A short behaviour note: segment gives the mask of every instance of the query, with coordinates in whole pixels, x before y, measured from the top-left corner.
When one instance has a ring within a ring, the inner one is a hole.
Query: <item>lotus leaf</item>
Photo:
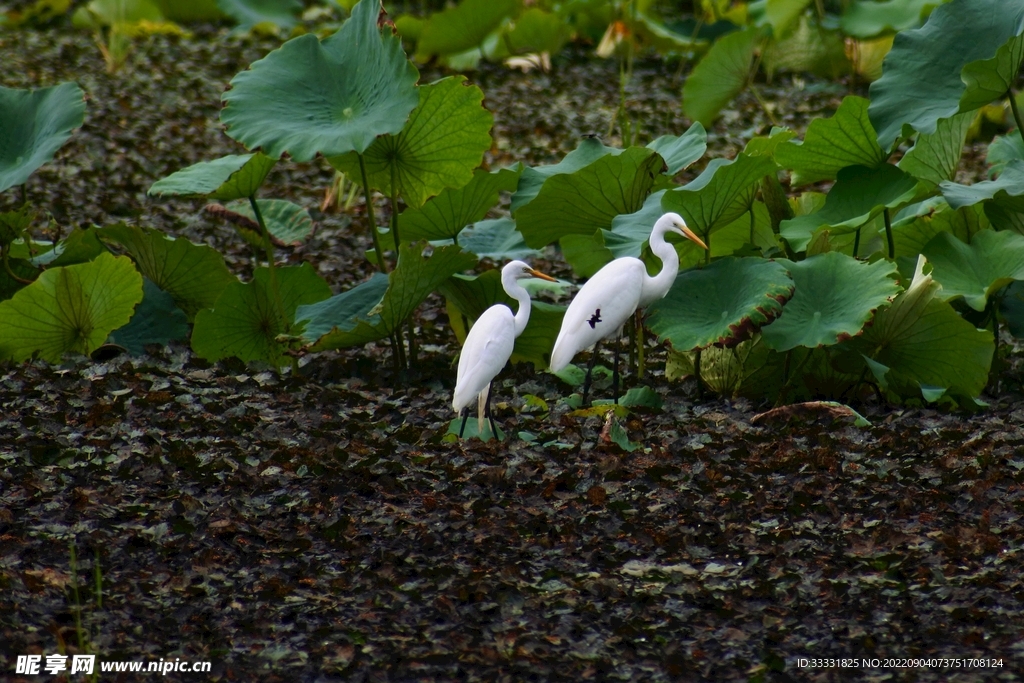
[[[363,314],[348,303],[354,299],[350,294],[339,306],[338,295],[312,306],[306,306],[298,310],[296,321],[309,320],[302,336],[311,343],[311,350],[316,351],[353,346],[384,338],[394,333],[428,295],[454,274],[473,266],[477,258],[454,245],[435,248],[429,258],[423,258],[424,244],[405,244],[400,247],[397,267],[389,274],[388,286],[378,304]],[[369,296],[359,299],[365,301]]]
[[[768,156],[752,156],[741,153],[734,160],[714,159],[698,177],[684,187],[668,191],[662,196],[662,209],[680,213],[690,228],[707,241],[710,234],[735,220],[746,211],[752,198],[749,193],[763,177],[776,171],[775,162]]]
[[[464,76],[452,76],[419,88],[419,103],[410,115],[405,127],[396,135],[386,135],[377,139],[364,153],[369,186],[391,195],[393,181],[397,182],[396,190],[410,207],[419,208],[431,197],[448,188],[460,188],[468,184],[491,144],[490,131],[494,117],[482,106],[483,92],[474,85],[468,85]],[[355,152],[339,157],[330,157],[330,163],[361,183],[359,160]]]
[[[257,151],[257,153],[242,155],[229,155],[209,162],[200,162],[172,174],[154,183],[148,191],[149,195],[163,197],[171,196],[204,197],[225,201],[254,196],[277,161]]]
[[[446,189],[417,209],[408,209],[399,216],[398,223],[401,236],[404,240],[413,241],[420,239],[440,240],[457,238],[458,234],[469,224],[482,220],[491,209],[498,204],[500,191],[511,192],[517,185],[522,166],[518,165],[513,169],[501,169],[495,172],[477,170],[468,184],[458,189]]]
[[[120,327],[129,321],[136,305],[143,299],[142,277],[127,257],[116,257],[108,253],[102,253],[94,260],[87,263],[47,269],[31,284],[19,290],[12,298],[0,302],[0,318],[5,322],[0,328],[0,357],[20,361],[34,355],[56,364],[65,353],[89,354],[103,343],[111,331]]]
[[[34,90],[20,90],[0,86],[0,192],[13,186],[23,184],[34,171],[52,159],[57,150],[66,142],[74,129],[82,125],[85,113],[84,93],[75,82],[67,82],[56,86]]]
[[[165,345],[172,341],[178,341],[187,338],[189,330],[188,320],[183,311],[176,306],[172,296],[159,289],[149,278],[143,278],[143,297],[130,321],[125,325],[111,332],[108,341],[123,347],[135,356],[145,353],[145,346],[149,344]]]
[[[933,133],[940,119],[952,117],[961,110],[961,98],[969,88],[961,74],[970,62],[992,59],[1001,47],[1024,31],[1024,0],[953,0],[937,7],[922,27],[903,31],[897,34],[891,51],[884,61],[882,77],[871,85],[869,114],[882,148],[889,149],[907,125],[921,133]],[[972,78],[979,79],[976,69]]]
[[[308,161],[319,153],[326,156],[364,152],[379,135],[399,133],[417,102],[417,71],[406,58],[399,38],[387,32],[382,35],[376,24],[380,5],[376,0],[362,0],[353,8],[352,15],[337,32],[321,42],[315,35],[305,34],[289,41],[234,77],[230,89],[222,96],[226,106],[221,110],[221,120],[227,128],[227,133],[250,149],[260,148],[273,159],[287,153],[297,161]]]
[[[794,285],[783,264],[763,259],[727,257],[713,262],[705,268],[681,272],[666,297],[648,307],[648,325],[659,337],[668,339],[676,351],[687,351],[714,346],[735,346],[781,314],[785,303],[793,294]]]
[[[604,155],[576,172],[553,175],[546,180],[535,198],[515,213],[517,223],[526,243],[532,247],[539,248],[571,234],[592,235],[597,228],[610,227],[614,218],[620,214],[629,214],[641,208],[654,183],[654,178],[664,164],[660,156],[648,148],[632,147],[617,155]]]
[[[859,165],[874,169],[884,162],[886,156],[877,143],[875,132],[868,117],[868,100],[854,96],[846,96],[832,118],[825,119],[813,119],[809,125],[803,142],[788,141],[779,145],[775,154],[776,161],[784,168],[792,170],[792,184],[796,186],[824,180],[834,179],[839,171],[848,166]]]
[[[925,247],[922,252],[933,266],[932,277],[942,285],[941,297],[947,300],[962,296],[970,307],[978,311],[985,310],[990,297],[998,290],[1015,280],[1024,280],[1024,237],[1014,232],[986,230],[974,235],[968,245],[948,232],[939,233]]]
[[[311,264],[305,263],[300,266],[275,268],[278,293],[274,293],[269,268],[257,268],[250,283],[235,282],[223,289],[212,309],[201,310],[196,316],[192,339],[192,348],[199,356],[211,361],[233,356],[247,362],[260,360],[282,367],[292,362],[285,352],[288,347],[277,339],[279,335],[293,333],[291,322],[298,307],[315,303],[330,297],[330,288],[316,273]]]
[[[708,52],[696,66],[684,85],[682,95],[684,112],[690,119],[700,122],[705,128],[709,127],[721,109],[747,86],[759,33],[757,28],[751,27],[728,34],[715,41]]]
[[[800,346],[811,348],[832,345],[859,334],[876,309],[886,305],[899,293],[900,289],[894,278],[896,267],[894,263],[884,260],[867,263],[837,252],[827,252],[798,262],[780,261],[789,272],[795,284],[795,293],[776,320],[762,329],[762,338],[768,347],[781,352]]]
[[[819,229],[826,226],[835,234],[853,232],[868,222],[885,209],[897,210],[918,198],[918,183],[916,179],[890,164],[884,164],[874,169],[861,166],[851,166],[841,170],[820,211],[781,222],[781,233],[795,250],[800,251],[806,249],[812,235]]]
[[[156,231],[148,231],[138,227],[121,224],[96,230],[102,240],[117,243],[124,247],[135,262],[140,272],[173,297],[176,304],[192,320],[200,309],[212,307],[223,290],[237,280],[227,269],[222,256],[209,246],[194,244],[185,239],[171,239]]]

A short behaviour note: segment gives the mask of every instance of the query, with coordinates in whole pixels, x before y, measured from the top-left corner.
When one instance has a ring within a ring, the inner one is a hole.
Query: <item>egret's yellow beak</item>
[[[676,223],[676,225],[681,231],[683,235],[707,251],[708,248],[704,241],[689,228],[684,224]]]
[[[528,271],[532,276],[548,281],[553,282],[557,282],[558,280],[546,274],[536,270],[531,269]]]

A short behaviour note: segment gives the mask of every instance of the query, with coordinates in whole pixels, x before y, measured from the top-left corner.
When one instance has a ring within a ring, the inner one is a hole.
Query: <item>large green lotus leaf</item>
[[[862,166],[851,166],[841,170],[820,211],[781,222],[781,234],[797,252],[805,250],[812,235],[820,228],[827,226],[835,234],[854,232],[885,209],[896,210],[914,201],[918,194],[918,183],[916,179],[889,163],[873,169]]]
[[[514,214],[523,206],[535,199],[544,183],[550,178],[556,175],[573,173],[589,165],[605,155],[619,155],[623,150],[603,145],[597,138],[584,138],[576,149],[569,153],[557,164],[534,167],[526,167],[521,174],[516,192],[512,195],[510,210]]]
[[[970,307],[978,311],[985,310],[990,296],[1013,280],[1024,280],[1024,237],[1014,232],[987,230],[974,235],[968,245],[947,232],[939,233],[926,246],[922,252],[933,266],[932,277],[943,286],[939,296],[947,300],[962,296]]]
[[[462,0],[458,5],[431,15],[422,26],[416,53],[416,60],[425,62],[435,55],[449,55],[463,52],[480,45],[489,34],[500,25],[503,20],[516,14],[519,6],[519,0]]]
[[[505,41],[513,54],[542,53],[557,54],[562,48],[571,35],[571,31],[566,21],[556,14],[545,11],[537,7],[530,7],[515,19],[513,29],[507,33]]]
[[[989,166],[989,174],[993,176],[999,176],[1011,161],[1024,161],[1024,141],[1018,131],[1012,133],[1004,136],[996,136],[988,146],[986,156],[986,162]]]
[[[1015,81],[1024,57],[1024,35],[1019,34],[1000,47],[993,58],[969,63],[963,69],[961,77],[967,86],[960,100],[960,110],[965,112],[974,110],[1006,96]]]
[[[680,213],[689,227],[706,241],[711,232],[721,228],[735,220],[746,211],[750,200],[749,193],[763,177],[776,171],[775,162],[768,156],[751,156],[741,153],[734,160],[714,159],[700,175],[686,186],[665,192],[662,199],[663,210]]]
[[[762,338],[768,347],[781,352],[800,346],[811,348],[833,345],[858,334],[871,318],[874,311],[892,301],[900,289],[895,279],[896,263],[885,260],[868,263],[837,252],[829,252],[810,257],[800,262],[783,261],[795,284],[795,293],[786,305],[780,317],[762,329]]]
[[[803,142],[788,141],[779,145],[775,153],[775,160],[784,168],[792,170],[792,184],[796,186],[819,181],[834,179],[839,171],[848,166],[859,165],[874,169],[885,161],[886,155],[877,143],[875,132],[868,117],[868,100],[855,96],[846,96],[832,118],[813,120],[808,127]]]
[[[906,153],[899,163],[899,168],[919,179],[936,186],[943,182],[952,180],[955,176],[968,130],[973,120],[973,113],[967,112],[937,121],[935,133],[921,133],[913,148]]]
[[[500,283],[500,270],[494,269],[477,276],[455,275],[440,286],[440,290],[446,299],[450,323],[460,343],[464,343],[468,330],[467,326],[477,319],[488,307],[497,304],[504,304],[514,311],[518,309],[518,304],[505,293]],[[534,300],[531,309],[531,315],[526,329],[516,340],[511,362],[531,362],[538,371],[549,366],[550,356],[566,308]]]
[[[755,26],[743,30],[732,32],[716,40],[708,52],[697,65],[685,82],[682,93],[683,110],[686,116],[708,127],[717,116],[720,110],[745,88],[749,77],[759,33]]]
[[[980,329],[963,319],[949,304],[934,296],[939,287],[927,276],[921,276],[920,266],[909,288],[888,307],[877,314],[871,326],[867,328],[855,344],[869,361],[868,365],[883,388],[905,395],[922,394],[931,401],[938,398],[944,390],[976,397],[986,385],[994,347],[992,332]]]
[[[142,355],[145,351],[145,346],[149,344],[165,345],[171,342],[185,339],[189,332],[188,320],[183,311],[176,306],[172,296],[159,289],[149,278],[144,278],[143,289],[143,298],[128,323],[110,333],[109,341],[126,349],[133,355]]]
[[[963,185],[948,181],[942,182],[939,186],[943,196],[952,208],[958,208],[993,199],[1000,200],[1024,195],[1024,161],[1016,160],[1011,160],[1006,165],[1002,173],[996,180],[979,182],[972,185]]]
[[[922,27],[897,33],[891,50],[884,60],[882,77],[871,85],[869,113],[881,147],[887,150],[901,134],[905,124],[922,133],[934,132],[938,120],[951,117],[961,110],[961,99],[967,88],[960,74],[969,63],[993,58],[999,48],[1024,30],[1024,0],[954,0],[936,8]]]
[[[13,186],[23,184],[34,171],[52,159],[57,150],[66,142],[74,129],[82,125],[85,113],[85,101],[83,92],[76,83],[67,82],[56,86],[34,90],[13,89],[0,86],[0,192]]]
[[[804,9],[810,4],[811,0],[766,0],[765,17],[772,28],[773,35],[777,38],[786,34],[798,17],[802,14]]]
[[[406,209],[398,218],[399,232],[403,240],[412,241],[423,239],[436,240],[457,238],[458,234],[469,224],[482,220],[490,210],[496,206],[501,192],[511,192],[516,188],[522,167],[519,163],[514,169],[501,169],[492,173],[478,168],[468,184],[458,189],[447,188],[417,209]]]
[[[539,255],[540,251],[527,246],[514,221],[510,217],[476,222],[461,233],[459,243],[463,249],[476,255],[481,258],[488,258],[498,262],[514,259],[526,259]]]
[[[552,175],[543,185],[537,197],[516,212],[517,224],[527,244],[538,249],[571,234],[591,235],[596,229],[610,227],[614,218],[620,214],[629,214],[641,208],[664,162],[658,154],[649,148],[632,147],[617,155],[605,155],[575,173]]]
[[[749,211],[714,233],[713,240],[709,245],[712,258],[716,258],[733,255],[752,246],[767,255],[783,251],[778,237],[772,230],[771,216],[764,202],[756,201],[751,205],[754,216],[753,225],[751,227],[751,216]],[[682,241],[679,246],[692,245],[681,258],[685,262],[690,257],[695,257],[699,260],[703,259],[704,252],[690,241]],[[753,241],[751,241],[751,230],[753,226]]]
[[[688,33],[681,33],[667,26],[644,11],[637,11],[632,17],[628,13],[622,18],[627,27],[632,33],[632,37],[640,51],[652,51],[663,56],[675,54],[700,55],[708,50],[708,41],[694,35],[692,31]],[[612,20],[610,16],[606,24]]]
[[[665,212],[661,202],[666,190],[660,190],[649,195],[640,209],[634,213],[617,215],[612,221],[611,230],[601,229],[590,235],[567,235],[559,240],[563,256],[579,277],[589,278],[614,258],[629,257],[643,258],[656,273],[661,267],[660,261],[645,248],[654,224]],[[670,235],[665,238],[675,245],[681,268],[690,267],[704,261],[704,250],[689,240]],[[712,255],[724,255],[714,251]]]
[[[647,147],[657,152],[664,160],[667,167],[666,174],[673,177],[682,170],[702,157],[707,148],[707,134],[705,128],[698,122],[694,122],[683,135],[678,136],[664,135],[649,143]]]
[[[196,315],[191,347],[201,357],[211,361],[233,356],[246,362],[260,360],[282,367],[292,362],[285,352],[289,347],[277,340],[277,336],[293,333],[291,322],[298,307],[313,304],[328,298],[331,294],[329,286],[316,273],[311,264],[305,263],[300,266],[275,268],[280,303],[279,307],[272,287],[269,268],[257,268],[250,283],[235,282],[225,288],[212,308],[202,310]]]
[[[1010,333],[1017,338],[1024,338],[1024,281],[1014,281],[1008,285],[1000,301],[999,311]]]
[[[940,4],[945,0],[855,0],[845,7],[840,22],[840,26],[844,34],[863,39],[875,37],[885,33],[894,33],[919,26],[921,22],[934,7]]]
[[[101,228],[97,231],[102,240],[117,243],[124,247],[135,262],[140,272],[173,297],[176,304],[192,320],[200,309],[212,307],[223,290],[238,280],[228,270],[220,253],[208,246],[194,244],[184,239],[170,239],[162,233],[123,224]]]
[[[154,183],[148,191],[148,195],[163,197],[173,196],[202,197],[226,201],[254,196],[277,161],[259,152],[251,154],[239,155],[228,155],[212,161],[200,162],[172,174]]]
[[[299,245],[309,238],[313,230],[313,221],[307,209],[287,200],[273,199],[256,200],[268,232],[274,241],[282,245]],[[248,224],[235,223],[235,227],[247,242],[257,248],[263,249],[262,237],[260,233],[256,217],[249,200],[238,200],[227,204],[224,208],[233,213],[241,215],[248,219]]]
[[[648,326],[661,338],[668,339],[676,351],[688,351],[713,345],[734,346],[782,314],[784,304],[793,295],[794,283],[781,263],[759,258],[741,258],[727,257],[713,262],[704,269],[691,269],[680,273],[666,297],[648,306]]]
[[[850,71],[850,61],[845,54],[844,45],[844,36],[837,30],[825,28],[820,21],[805,13],[799,17],[795,29],[781,39],[769,41],[766,45],[761,58],[765,70],[770,77],[779,72],[810,72],[827,78],[836,79],[842,74]]]
[[[389,284],[379,303],[364,315],[352,320],[350,307],[346,305],[339,311],[334,297],[314,306],[307,306],[298,312],[296,320],[309,320],[302,336],[311,343],[310,350],[316,351],[353,346],[388,337],[407,319],[427,296],[453,275],[475,265],[477,261],[475,255],[464,252],[456,245],[435,247],[430,258],[423,258],[424,243],[403,243],[400,247],[397,267],[389,275]]]
[[[796,136],[795,132],[786,127],[773,126],[768,136],[754,136],[748,140],[742,151],[749,156],[774,156],[779,146],[791,140]]]
[[[278,158],[286,152],[297,161],[308,161],[319,153],[326,156],[365,151],[379,135],[399,133],[417,102],[417,69],[405,58],[400,38],[387,31],[382,35],[377,25],[379,1],[361,0],[341,29],[322,42],[314,35],[306,34],[289,41],[234,77],[230,89],[222,96],[225,106],[221,111],[221,120],[227,127],[227,133],[250,149],[261,148],[269,157]]]
[[[612,233],[605,230],[599,230],[591,235],[567,235],[560,239],[559,244],[563,257],[579,278],[590,278],[605,265],[615,258],[615,254],[605,245],[605,238]]]
[[[404,128],[396,135],[386,135],[378,138],[366,151],[364,156],[369,185],[385,194],[391,194],[393,178],[397,180],[398,190],[407,204],[414,208],[421,207],[427,199],[447,188],[460,188],[472,181],[474,169],[478,167],[491,144],[490,132],[494,117],[482,105],[483,93],[476,85],[466,85],[464,76],[451,76],[419,88],[419,104],[412,112]],[[331,164],[358,182],[362,182],[357,154],[352,153],[328,159]]]
[[[304,336],[308,339],[317,339],[334,330],[350,332],[362,321],[367,321],[373,326],[380,322],[378,307],[389,286],[389,277],[377,271],[366,281],[351,289],[309,306],[298,307],[294,319],[300,323],[305,321]]]
[[[239,24],[235,32],[244,32],[259,24],[271,24],[285,31],[290,31],[298,22],[297,14],[302,10],[303,6],[299,0],[217,0],[217,6],[222,12],[235,20]]]
[[[942,209],[913,217],[908,220],[892,224],[896,258],[905,257],[916,257],[937,234],[947,232],[964,242],[969,242],[973,235],[988,228],[989,224],[982,205],[978,204],[953,210],[946,206]]]
[[[34,355],[49,362],[58,362],[65,353],[89,354],[103,343],[111,331],[127,323],[143,296],[142,277],[128,258],[103,253],[91,262],[46,270],[31,284],[18,291],[11,299],[0,302],[0,352],[0,357],[20,361]]]

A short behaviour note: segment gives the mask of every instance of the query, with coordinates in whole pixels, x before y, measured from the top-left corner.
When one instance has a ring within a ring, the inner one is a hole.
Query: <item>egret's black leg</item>
[[[582,404],[586,406],[593,370],[597,361],[600,342],[599,340],[594,347],[585,378],[582,396]]]
[[[492,390],[492,385],[489,383],[487,398],[485,405],[485,413],[489,423],[491,431],[494,436],[495,440],[498,440],[498,433],[493,419],[491,406]]]
[[[613,366],[613,374],[612,385],[613,401],[617,406],[619,395],[619,377],[618,370],[621,341],[621,336],[617,336],[615,342]]]
[[[462,439],[463,437],[469,413],[468,407],[462,409],[461,413],[462,417],[462,421],[459,433],[459,438]]]

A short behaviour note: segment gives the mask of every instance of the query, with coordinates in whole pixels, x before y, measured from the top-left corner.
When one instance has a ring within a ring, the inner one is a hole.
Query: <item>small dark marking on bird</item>
[[[601,322],[600,313],[600,309],[598,308],[588,321],[588,323],[593,330],[596,326],[596,323]]]

